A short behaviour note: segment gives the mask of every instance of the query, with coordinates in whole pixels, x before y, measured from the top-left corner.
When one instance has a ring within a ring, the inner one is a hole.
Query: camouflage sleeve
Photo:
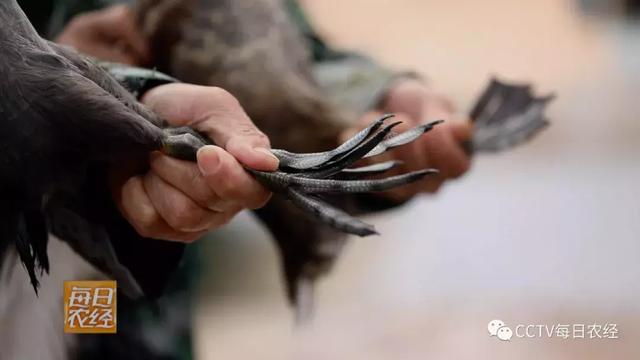
[[[344,110],[354,114],[354,119],[363,113],[376,107],[380,103],[391,86],[400,80],[408,78],[421,78],[417,73],[409,71],[396,71],[385,67],[370,58],[354,52],[332,49],[314,29],[297,0],[287,0],[286,2],[289,13],[308,42],[310,47],[314,64],[313,69],[315,79],[335,104]]]
[[[353,53],[347,53],[343,58],[331,60],[325,60],[314,63],[313,70],[315,79],[334,104],[354,115],[354,119],[358,119],[360,115],[377,107],[384,98],[390,88],[399,81],[408,78],[420,78],[417,73],[406,71],[394,71],[384,67],[369,58]]]

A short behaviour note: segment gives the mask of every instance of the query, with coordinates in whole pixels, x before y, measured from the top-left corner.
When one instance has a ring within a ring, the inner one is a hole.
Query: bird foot
[[[265,172],[247,168],[246,170],[271,191],[282,194],[286,197],[297,207],[314,219],[342,232],[363,236],[378,234],[373,227],[332,206],[320,199],[319,195],[328,193],[343,194],[378,192],[385,191],[417,181],[427,176],[438,174],[436,169],[426,169],[380,179],[365,179],[369,176],[384,173],[400,163],[392,161],[356,168],[348,168],[359,160],[381,154],[390,149],[412,142],[443,121],[438,121],[423,125],[397,135],[390,136],[392,131],[400,122],[385,125],[385,121],[394,115],[387,115],[369,126],[335,149],[320,153],[293,153],[283,150],[271,150],[280,160],[279,170],[272,172]],[[197,161],[197,151],[202,147],[212,143],[207,137],[188,127],[165,128],[161,151],[168,156],[193,162]]]
[[[480,97],[470,114],[470,116],[474,123],[474,131],[472,140],[463,145],[468,154],[479,152],[497,152],[505,150],[525,142],[547,127],[549,123],[544,113],[549,102],[554,99],[554,94],[541,97],[534,96],[529,85],[525,84],[507,84],[494,78]]]
[[[297,207],[314,219],[339,231],[360,236],[367,236],[377,233],[374,227],[361,221],[323,201],[318,195],[328,193],[341,194],[364,193],[385,191],[417,181],[427,176],[438,174],[436,169],[425,169],[404,174],[380,179],[365,179],[369,176],[383,173],[397,166],[399,162],[385,162],[358,168],[348,168],[359,160],[381,154],[390,149],[412,142],[443,121],[438,121],[420,126],[395,136],[389,136],[392,130],[399,122],[384,126],[384,121],[394,116],[387,115],[369,126],[338,147],[327,152],[300,154],[276,149],[272,150],[281,163],[277,172],[265,172],[248,169],[257,179],[272,191],[283,194]]]

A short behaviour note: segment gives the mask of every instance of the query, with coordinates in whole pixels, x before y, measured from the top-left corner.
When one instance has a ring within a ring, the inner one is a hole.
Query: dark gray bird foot
[[[410,143],[443,121],[438,121],[423,125],[397,135],[390,135],[397,122],[385,126],[384,121],[394,116],[387,115],[369,126],[335,149],[320,153],[300,154],[274,149],[273,153],[280,159],[280,168],[274,172],[264,172],[248,169],[256,178],[273,191],[284,195],[297,207],[312,218],[342,232],[362,236],[366,236],[378,233],[373,227],[330,205],[322,200],[318,195],[328,193],[341,194],[364,193],[385,191],[417,181],[429,175],[434,175],[439,172],[434,169],[425,169],[404,174],[380,179],[362,179],[369,176],[381,174],[397,166],[399,162],[385,162],[358,168],[348,168],[359,160],[377,155],[395,147]]]
[[[376,179],[365,179],[369,176],[381,174],[397,166],[398,162],[385,162],[358,168],[348,168],[359,160],[381,154],[390,149],[412,142],[443,121],[438,121],[423,125],[397,135],[391,135],[393,128],[401,122],[385,125],[385,121],[394,115],[387,115],[360,132],[340,146],[327,152],[302,154],[274,149],[273,153],[280,159],[280,166],[277,172],[268,172],[246,169],[271,191],[284,195],[297,207],[314,219],[333,228],[346,233],[364,236],[378,233],[373,227],[332,206],[320,199],[318,195],[328,193],[341,194],[364,193],[385,191],[417,181],[427,176],[438,174],[436,169],[425,169],[391,177]],[[165,128],[161,151],[167,155],[179,159],[196,162],[197,152],[201,147],[212,143],[207,137],[188,127]]]
[[[195,162],[197,161],[197,153],[200,148],[206,145],[213,144],[207,137],[188,127],[180,127],[178,128],[167,128],[163,130],[165,136],[162,142],[162,146],[161,150],[164,154],[178,159]]]
[[[336,148],[328,151],[316,153],[293,153],[285,150],[273,149],[272,151],[280,161],[279,170],[274,172],[264,172],[246,169],[251,173],[269,189],[284,196],[310,217],[333,228],[346,233],[365,236],[377,233],[373,227],[328,204],[319,198],[319,194],[328,193],[344,194],[351,193],[363,193],[383,191],[417,181],[429,175],[438,174],[436,169],[426,169],[388,178],[367,180],[369,176],[379,175],[397,166],[399,162],[388,162],[357,168],[349,168],[359,160],[378,155],[390,149],[412,142],[443,121],[437,121],[422,125],[398,135],[391,136],[392,129],[400,123],[394,123],[385,126],[385,121],[395,116],[390,113],[375,122]],[[165,154],[172,157],[193,162],[197,160],[197,152],[201,147],[212,143],[207,137],[188,127],[163,129],[164,136],[160,150]],[[178,81],[156,71],[132,68],[110,64],[101,65],[131,91],[136,92],[143,91],[146,83],[169,83]]]
[[[491,82],[485,90],[471,111],[470,116],[474,124],[474,133],[471,141],[464,145],[468,153],[481,152],[496,152],[505,150],[525,142],[547,127],[549,123],[544,114],[547,105],[556,96],[552,95],[537,97],[532,94],[531,87],[527,84],[509,84],[493,78]]]

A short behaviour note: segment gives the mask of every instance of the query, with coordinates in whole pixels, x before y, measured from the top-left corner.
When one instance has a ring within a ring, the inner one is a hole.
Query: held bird
[[[291,171],[308,170],[305,166],[318,166],[318,162],[330,160],[337,152],[322,153],[326,149],[338,146],[339,135],[350,123],[349,119],[321,88],[314,77],[308,41],[318,42],[314,33],[307,39],[288,14],[283,0],[136,0],[135,6],[139,25],[151,46],[154,62],[160,70],[189,83],[220,86],[233,93],[259,128],[267,134],[274,146],[301,153],[324,154],[320,156],[297,156],[276,152],[281,158],[283,167]],[[274,197],[266,207],[256,212],[272,233],[279,249],[290,302],[306,309],[311,308],[313,282],[331,269],[346,240],[343,232],[321,224],[298,211],[301,207],[307,212],[318,207],[318,199],[314,196],[301,199],[294,189],[289,191],[289,201],[283,197]],[[473,141],[466,145],[469,152],[482,152],[505,142],[514,146],[522,136],[536,133],[543,115],[544,105],[526,116],[518,116],[529,104],[525,101],[505,112],[492,113],[491,117],[505,121],[476,121]],[[365,213],[390,206],[366,196],[345,194],[327,199],[333,205],[353,213]],[[482,98],[472,116],[490,109],[497,104],[512,105],[511,95],[497,102],[488,99],[513,93],[513,87],[494,85],[489,94]],[[335,176],[345,179],[359,178],[361,172],[383,171],[394,164],[376,164],[373,168],[354,170],[345,169]],[[510,111],[514,116],[505,118]]]
[[[141,284],[140,261],[155,274],[148,278],[159,278],[155,265],[161,266],[165,259],[179,257],[181,248],[170,245],[158,250],[165,257],[134,257],[151,251],[153,241],[139,245],[129,242],[117,222],[122,220],[114,211],[106,189],[106,171],[123,159],[144,158],[152,151],[159,151],[179,159],[195,161],[198,149],[212,141],[190,128],[171,128],[161,119],[139,104],[133,96],[102,68],[74,52],[39,38],[15,0],[5,0],[0,5],[0,108],[0,196],[4,200],[0,212],[0,242],[4,247],[13,244],[26,268],[34,289],[38,288],[38,272],[48,272],[47,241],[49,232],[53,232],[89,261],[120,281],[120,285],[130,297],[159,292],[158,280]],[[435,126],[437,122],[392,136],[392,129],[399,123],[385,124],[387,115],[332,151],[308,154],[293,153],[283,150],[273,150],[281,162],[280,170],[270,173],[246,169],[272,191],[282,194],[311,218],[339,231],[365,236],[376,232],[372,227],[317,198],[318,194],[381,191],[416,181],[437,171],[428,169],[382,179],[367,180],[362,177],[384,171],[389,165],[345,170],[361,158],[375,155],[414,140]]]

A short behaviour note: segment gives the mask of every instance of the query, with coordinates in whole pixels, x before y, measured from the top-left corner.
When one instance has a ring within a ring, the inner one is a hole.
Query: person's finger
[[[121,188],[120,201],[117,201],[120,211],[127,220],[133,226],[137,233],[144,237],[161,240],[189,243],[193,242],[206,234],[208,230],[197,232],[181,232],[174,229],[168,225],[156,210],[147,194],[141,177],[131,177]],[[220,214],[221,219],[219,223],[226,223],[230,217],[230,214]]]
[[[94,32],[95,35],[105,39],[122,42],[132,49],[138,57],[145,59],[149,59],[149,49],[141,31],[137,28],[131,8],[127,5],[115,5],[105,9],[85,14],[87,28]]]
[[[256,170],[272,171],[277,169],[279,161],[269,150],[270,146],[269,139],[259,130],[254,125],[235,98],[225,90],[219,88],[179,84],[169,84],[152,89],[146,93],[142,101],[157,113],[175,125],[184,126],[191,126],[205,133],[219,146],[224,148],[242,163]]]
[[[178,233],[168,225],[162,218],[155,208],[148,195],[144,187],[143,180],[141,177],[133,177],[124,183],[120,191],[119,201],[116,201],[120,210],[123,215],[135,229],[137,233],[144,237],[151,238],[164,239],[168,240]]]
[[[418,121],[422,121],[424,103],[427,96],[427,89],[425,84],[421,81],[417,79],[409,79],[398,82],[388,92],[384,100],[381,104],[381,108],[389,112],[402,112],[407,114],[412,118]]]
[[[437,193],[443,185],[445,181],[445,180],[440,177],[436,177],[431,179],[426,179],[421,189],[421,192],[432,193]]]
[[[456,139],[451,138],[450,146],[449,161],[446,174],[448,178],[457,178],[463,175],[470,169],[471,165],[470,157],[465,152],[460,143]]]
[[[197,232],[207,230],[219,226],[220,219],[215,212],[200,207],[182,192],[164,181],[155,172],[150,172],[144,176],[143,182],[145,189],[153,206],[170,227],[181,232]]]
[[[197,156],[200,169],[210,187],[221,199],[223,203],[228,203],[235,204],[243,208],[255,209],[264,206],[269,199],[271,195],[264,187],[247,172],[244,169],[232,155],[220,148],[215,146],[205,146],[199,150]]]
[[[80,52],[105,60],[133,65],[141,65],[147,63],[150,57],[147,43],[142,34],[137,28],[129,7],[125,5],[118,5],[105,9],[87,13],[82,15],[76,16],[56,39],[57,43],[73,47]]]
[[[176,188],[179,189],[200,206],[204,208],[216,211],[220,211],[225,210],[220,207],[221,199],[209,186],[197,165],[192,163],[171,158],[158,152],[154,152],[150,157],[150,169],[154,172],[162,179]]]
[[[443,179],[452,178],[457,178],[466,172],[470,166],[470,161],[469,157],[464,151],[459,141],[453,137],[452,123],[446,123],[438,129],[432,134],[427,134],[427,138],[425,141],[425,149],[429,157],[434,164],[440,171],[439,177]]]
[[[110,28],[105,28],[104,30],[107,35],[107,31],[115,31],[114,35],[118,40],[120,46],[124,45],[127,50],[131,50],[141,62],[146,63],[150,61],[150,51],[148,43],[144,36],[142,31],[137,26],[134,16],[130,7],[126,5],[117,5],[108,9],[109,13],[108,16],[113,23]]]
[[[459,122],[461,121],[451,122],[451,131],[453,136],[457,141],[462,142],[468,141],[472,139],[473,133],[473,124],[469,121]]]

